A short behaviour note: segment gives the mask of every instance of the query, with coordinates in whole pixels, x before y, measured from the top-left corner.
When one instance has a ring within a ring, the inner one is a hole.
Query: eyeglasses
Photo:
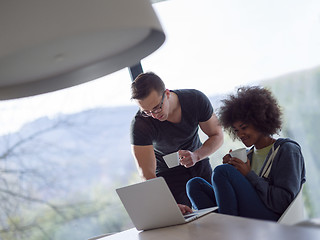
[[[157,114],[161,112],[162,111],[162,107],[164,99],[165,93],[167,91],[164,91],[162,95],[162,99],[160,103],[159,105],[158,103],[158,107],[157,105],[153,110],[149,111],[143,110],[145,111],[141,111],[141,115],[144,117],[149,117],[153,115],[151,114]]]

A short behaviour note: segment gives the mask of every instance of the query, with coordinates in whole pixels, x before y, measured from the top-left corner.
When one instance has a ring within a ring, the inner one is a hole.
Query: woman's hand
[[[185,205],[179,204],[178,203],[178,207],[179,207],[181,212],[182,212],[183,215],[190,213],[192,213],[193,212],[191,208]]]
[[[245,176],[251,171],[250,161],[247,158],[247,162],[245,163],[241,160],[237,158],[233,157],[230,158],[228,163],[232,165],[239,171],[240,171],[241,174]]]
[[[241,160],[237,158],[231,156],[230,154],[226,154],[223,158],[223,163],[227,163],[233,165],[242,175],[246,176],[251,170],[250,162],[247,158],[247,162],[245,163]],[[228,151],[231,152],[232,150]]]
[[[223,162],[222,160],[223,164],[229,163],[230,159],[231,159],[231,155],[230,154],[226,154],[223,158]],[[228,151],[230,152],[233,150]]]

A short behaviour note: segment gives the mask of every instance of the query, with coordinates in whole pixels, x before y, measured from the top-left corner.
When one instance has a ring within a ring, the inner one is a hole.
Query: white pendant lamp
[[[149,0],[18,0],[5,0],[0,2],[0,99],[10,99],[36,95],[69,87],[93,80],[129,66],[134,65],[160,47],[165,40],[165,35]]]

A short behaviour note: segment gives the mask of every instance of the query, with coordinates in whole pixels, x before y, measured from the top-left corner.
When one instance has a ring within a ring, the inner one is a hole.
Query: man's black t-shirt
[[[153,145],[157,162],[156,173],[157,176],[163,176],[166,180],[171,190],[173,191],[173,185],[180,182],[181,187],[185,188],[185,183],[191,178],[197,176],[202,177],[210,182],[210,177],[212,170],[209,162],[209,158],[204,159],[190,168],[185,168],[184,166],[180,166],[169,169],[163,159],[163,156],[181,149],[186,150],[194,151],[202,145],[198,134],[199,122],[204,122],[210,119],[213,113],[213,109],[209,99],[200,91],[193,89],[172,90],[178,97],[181,108],[181,121],[178,123],[174,123],[167,121],[162,122],[151,117],[142,117],[139,111],[131,122],[131,144],[140,146]]]

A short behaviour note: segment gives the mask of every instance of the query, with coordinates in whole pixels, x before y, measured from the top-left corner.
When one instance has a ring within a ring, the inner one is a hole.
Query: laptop
[[[219,207],[214,207],[196,211],[192,213],[185,215],[182,214],[170,190],[162,176],[139,183],[116,189],[116,191],[128,214],[137,230],[146,230],[170,226],[187,223],[216,210]]]

